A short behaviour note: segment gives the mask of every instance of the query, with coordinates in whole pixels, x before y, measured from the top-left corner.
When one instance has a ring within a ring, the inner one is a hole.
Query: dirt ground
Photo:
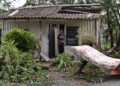
[[[117,79],[115,78],[112,79],[111,77],[110,79],[106,81],[101,83],[98,83],[94,84],[96,83],[92,84],[94,83],[89,83],[83,80],[78,80],[76,79],[72,76],[68,74],[62,73],[61,72],[49,71],[48,74],[49,77],[51,82],[51,85],[48,86],[120,86],[120,77],[117,77]]]
[[[118,80],[109,80],[102,83],[95,84],[93,85],[89,85],[92,86],[120,86],[120,79]]]
[[[48,74],[51,81],[52,81],[50,86],[87,86],[89,85],[85,82],[81,80],[75,80],[72,76],[68,75],[58,72],[49,72],[49,74]]]

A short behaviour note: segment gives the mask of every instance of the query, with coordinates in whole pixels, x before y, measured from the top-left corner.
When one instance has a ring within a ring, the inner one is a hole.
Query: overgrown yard
[[[110,83],[112,82],[110,80],[116,81],[112,79],[117,79],[115,85],[115,86],[119,86],[119,84],[120,78],[118,77],[108,76],[108,75],[110,71],[100,68],[96,67],[96,66],[89,63],[88,62],[81,74],[75,75],[74,75],[78,70],[80,66],[81,62],[81,60],[78,61],[80,62],[76,64],[73,62],[73,58],[71,58],[72,56],[66,53],[58,54],[56,60],[55,59],[55,64],[50,66],[51,67],[46,69],[48,70],[45,70],[41,67],[43,66],[42,62],[36,62],[33,57],[33,52],[34,46],[35,46],[33,41],[35,40],[34,34],[33,36],[32,33],[22,30],[18,29],[14,29],[9,32],[8,32],[6,36],[2,42],[2,44],[0,47],[0,85],[3,86],[101,86],[99,85],[106,86],[113,86],[114,83]],[[22,46],[28,46],[27,48]]]
[[[111,86],[116,85],[114,86],[119,86],[120,77],[106,75],[110,72],[108,70],[102,69],[97,68],[97,70],[95,66],[92,68],[90,67],[89,69],[85,68],[84,70],[84,74],[81,74],[76,76],[72,75],[77,71],[78,67],[76,67],[64,68],[58,71],[57,69],[56,71],[56,67],[54,67],[50,68],[47,72],[48,72],[48,76],[50,80],[51,85],[50,83],[49,86]],[[89,63],[87,66],[88,68]],[[92,64],[91,66],[93,66]],[[113,80],[113,84],[112,82]]]
[[[109,75],[110,71],[105,69],[96,67],[96,66],[89,63],[87,64],[83,70],[83,73],[81,74],[79,74],[75,76],[74,75],[78,70],[79,68],[79,64],[76,65],[72,65],[71,62],[68,62],[72,60],[69,59],[69,55],[64,53],[62,55],[58,55],[58,57],[60,56],[59,62],[57,57],[57,61],[56,65],[51,67],[47,72],[48,72],[48,76],[51,82],[50,86],[111,86],[116,85],[114,86],[119,86],[120,77],[119,76],[115,77],[117,76],[111,76]],[[62,57],[63,57],[66,56],[67,58],[66,60],[65,57],[63,61]],[[70,65],[68,66],[65,65],[66,62]],[[113,82],[113,83],[110,82],[114,81]],[[59,70],[58,68],[59,66]]]
[[[2,45],[0,47],[0,85],[7,86],[31,86],[29,85],[34,86],[38,85],[47,86],[45,85],[49,83],[49,81],[46,75],[44,70],[41,67],[41,62],[36,62],[33,57],[32,52],[33,54],[34,44],[35,46],[34,40],[35,38],[33,34],[29,32],[19,29],[14,29],[12,30],[6,34],[5,38],[2,41]],[[23,46],[24,44],[24,48]]]

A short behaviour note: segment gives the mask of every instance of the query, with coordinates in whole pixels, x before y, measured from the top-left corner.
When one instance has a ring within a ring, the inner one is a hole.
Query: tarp
[[[107,56],[95,49],[87,45],[82,45],[84,46],[75,46],[71,47],[71,51],[76,55],[79,56],[85,60],[99,67],[105,68],[108,69],[116,69],[116,67],[120,66],[120,59],[114,58]]]

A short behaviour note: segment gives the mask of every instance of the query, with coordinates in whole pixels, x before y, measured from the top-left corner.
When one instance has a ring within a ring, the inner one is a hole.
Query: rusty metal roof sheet
[[[101,17],[102,15],[103,10],[102,6],[98,5],[58,5],[54,6],[44,6],[28,7],[20,8],[16,9],[12,9],[7,12],[4,13],[0,15],[0,19],[96,19]]]

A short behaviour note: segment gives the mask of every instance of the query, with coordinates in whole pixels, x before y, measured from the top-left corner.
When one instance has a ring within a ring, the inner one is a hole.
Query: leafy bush
[[[11,30],[6,34],[5,39],[7,41],[14,41],[14,43],[15,43],[17,48],[23,51],[28,51],[34,49],[35,45],[34,40],[35,42],[35,36],[30,32],[20,29],[13,29]]]
[[[31,54],[32,53],[28,53],[24,52],[24,53],[18,50],[15,46],[13,42],[11,43],[12,42],[7,42],[3,41],[2,43],[4,44],[0,47],[0,78],[4,80],[6,80],[12,82],[23,82],[29,80],[33,80],[33,81],[37,78],[34,76],[44,76],[41,74],[43,74],[42,72],[40,63],[36,63],[33,58]],[[43,77],[44,78],[39,78],[41,79],[45,78]],[[38,74],[40,75],[37,75]]]
[[[57,57],[56,62],[57,64],[58,62],[57,67],[58,70],[62,68],[70,67],[71,65],[70,61],[72,60],[71,55],[70,55],[67,53],[61,53],[63,54],[58,54]]]

